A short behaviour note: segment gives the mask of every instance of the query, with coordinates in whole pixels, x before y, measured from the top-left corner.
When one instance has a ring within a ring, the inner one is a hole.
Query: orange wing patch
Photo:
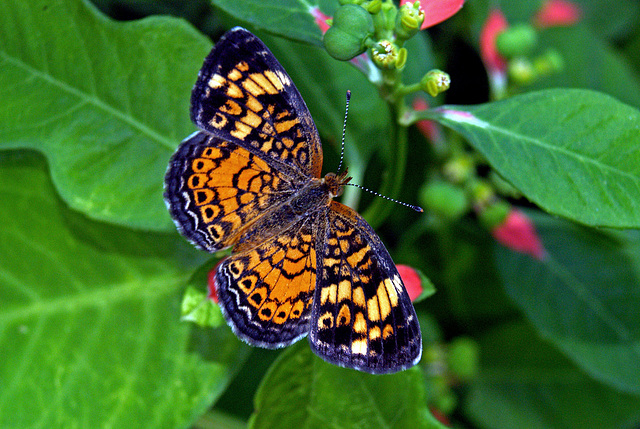
[[[234,254],[219,265],[216,275],[218,286],[218,296],[225,308],[228,316],[239,331],[238,335],[253,344],[259,344],[270,348],[281,347],[291,343],[307,334],[313,294],[316,282],[316,259],[314,237],[307,218],[287,230],[247,251]]]
[[[261,159],[242,147],[228,141],[221,140],[203,133],[197,133],[182,144],[172,159],[172,168],[180,174],[172,175],[168,174],[168,186],[175,186],[177,191],[168,195],[173,218],[178,220],[183,232],[198,246],[209,251],[216,251],[237,243],[244,231],[273,208],[284,202],[294,191],[290,182]]]

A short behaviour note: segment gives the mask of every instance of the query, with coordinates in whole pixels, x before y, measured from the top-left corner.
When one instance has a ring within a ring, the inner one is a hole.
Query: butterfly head
[[[348,184],[352,177],[348,176],[348,169],[344,169],[346,170],[339,174],[333,173],[327,173],[323,179],[322,178],[322,183],[327,187],[330,197],[334,198],[342,195],[344,189],[344,185]]]

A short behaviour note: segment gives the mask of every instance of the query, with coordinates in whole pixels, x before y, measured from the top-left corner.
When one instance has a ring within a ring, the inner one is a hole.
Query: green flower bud
[[[382,1],[380,0],[372,0],[367,6],[366,4],[366,9],[370,14],[374,15],[378,13],[379,13],[382,8]]]
[[[534,60],[533,65],[535,72],[539,75],[547,76],[562,71],[564,67],[564,61],[560,53],[552,49],[550,49],[542,55]]]
[[[529,59],[523,57],[519,57],[510,61],[508,67],[508,74],[511,80],[515,83],[521,85],[527,85],[532,83],[537,77],[537,73],[533,65]]]
[[[456,378],[462,381],[467,381],[471,380],[477,376],[479,372],[479,345],[470,338],[460,337],[455,339],[450,344],[447,359],[449,370]]]
[[[333,24],[324,35],[323,42],[326,50],[333,58],[344,61],[349,60],[362,53],[366,50],[365,42],[374,32],[372,16],[360,6],[351,4],[347,4],[339,8],[333,18]]]
[[[425,74],[421,80],[421,89],[429,94],[434,97],[450,88],[450,80],[450,76],[446,73],[440,70],[434,69]]]
[[[498,201],[491,205],[490,205],[483,210],[479,212],[479,219],[483,226],[484,225],[487,230],[491,231],[497,226],[502,224],[511,210],[511,206],[507,203],[503,201]]]
[[[516,24],[498,35],[496,42],[497,51],[505,58],[512,58],[518,56],[523,56],[529,54],[537,44],[537,34],[534,28],[528,24]]]
[[[406,40],[414,36],[419,31],[423,21],[424,21],[424,13],[420,8],[420,4],[417,0],[414,4],[406,3],[400,7],[396,18],[395,29],[395,33],[398,39]]]
[[[406,62],[406,53],[400,54],[398,46],[387,40],[382,40],[371,48],[371,57],[374,63],[379,67],[385,69],[392,69],[396,67],[398,60],[399,54],[405,57],[400,59]]]
[[[474,162],[470,156],[462,155],[464,156],[458,156],[447,162],[443,167],[443,173],[449,181],[460,184],[467,181],[471,176],[475,169]]]
[[[398,10],[396,6],[391,2],[385,1],[380,4],[380,10],[374,14],[372,11],[376,31],[380,39],[382,34],[387,34],[394,29],[396,17]]]
[[[494,202],[495,198],[495,192],[492,186],[488,183],[482,180],[476,180],[471,184],[470,189],[471,189],[473,205],[479,207],[486,207]]]
[[[434,399],[434,407],[442,413],[446,415],[453,413],[458,405],[458,398],[456,394],[452,390],[448,390],[448,391],[439,396]]]
[[[465,214],[469,206],[466,194],[463,190],[447,182],[430,182],[421,189],[419,197],[421,204],[433,213],[449,220],[454,220],[459,218]]]
[[[406,64],[408,53],[407,49],[403,47],[398,52],[398,53],[395,66],[397,70],[402,70]]]

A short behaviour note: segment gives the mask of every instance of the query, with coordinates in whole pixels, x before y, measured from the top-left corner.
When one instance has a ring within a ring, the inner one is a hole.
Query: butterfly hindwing
[[[225,317],[238,336],[250,344],[268,348],[284,347],[307,335],[316,276],[315,240],[309,217],[294,222],[284,230],[248,250],[233,254],[218,266],[215,277],[219,301]]]
[[[324,226],[319,227],[317,240],[323,244],[318,246],[318,277],[311,322],[309,339],[313,350],[324,359],[335,364],[373,373],[390,373],[413,366],[421,357],[421,335],[416,315],[402,281],[390,256],[373,230],[359,214],[347,207],[334,201],[326,212]]]
[[[319,177],[322,165],[322,150],[317,130],[306,105],[289,76],[262,41],[246,30],[237,26],[220,39],[206,59],[193,89],[191,115],[193,120],[201,129],[237,143],[256,153],[261,153],[267,161],[277,162],[284,175]]]

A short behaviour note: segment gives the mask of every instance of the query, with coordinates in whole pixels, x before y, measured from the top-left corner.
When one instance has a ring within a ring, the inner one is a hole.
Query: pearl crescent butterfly
[[[319,135],[304,101],[289,76],[262,41],[245,29],[235,28],[222,37],[205,60],[192,93],[191,117],[200,130],[182,142],[171,159],[165,179],[165,200],[179,231],[197,247],[210,252],[232,247],[232,254],[218,265],[215,275],[219,304],[228,323],[237,336],[251,345],[268,348],[285,347],[308,335],[312,350],[323,359],[337,365],[377,374],[400,371],[416,364],[421,356],[421,335],[415,311],[392,259],[376,233],[358,213],[335,200],[350,179],[345,173],[321,175],[323,157]]]

